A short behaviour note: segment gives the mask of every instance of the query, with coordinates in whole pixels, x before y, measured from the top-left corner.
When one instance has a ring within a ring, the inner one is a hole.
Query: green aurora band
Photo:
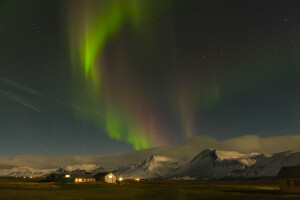
[[[148,136],[156,133],[149,133],[149,128],[144,128],[142,122],[138,122],[140,117],[133,117],[134,114],[125,110],[116,103],[110,106],[111,102],[110,98],[114,98],[104,91],[101,85],[105,84],[103,70],[106,66],[102,62],[102,58],[105,47],[109,41],[118,35],[124,25],[130,24],[132,29],[138,26],[140,20],[143,16],[140,11],[139,6],[141,7],[140,3],[136,0],[119,1],[121,0],[101,1],[86,0],[88,1],[69,1],[67,6],[69,9],[69,18],[68,18],[70,42],[71,56],[74,77],[78,77],[77,73],[84,73],[84,80],[80,81],[85,85],[83,89],[86,94],[86,98],[82,98],[77,101],[78,104],[88,108],[91,104],[95,105],[91,109],[95,109],[102,113],[106,113],[101,118],[94,115],[85,116],[103,128],[111,138],[129,143],[136,149],[141,149],[148,148],[156,144],[155,138]],[[83,113],[75,109],[75,113],[79,118]]]
[[[139,16],[138,9],[138,5],[136,0],[123,1],[115,0],[104,2],[100,5],[95,7],[95,1],[87,0],[76,4],[76,12],[79,12],[83,14],[78,27],[78,22],[69,29],[72,30],[70,35],[72,39],[71,41],[72,49],[79,49],[79,56],[81,65],[83,68],[86,78],[90,78],[93,79],[95,85],[99,84],[101,76],[101,66],[97,66],[96,62],[102,54],[104,48],[108,40],[115,36],[120,30],[125,21],[129,21],[133,24],[137,24]],[[71,52],[73,63],[77,62],[78,52]],[[71,11],[70,19],[74,17],[74,13]],[[85,27],[80,27],[83,23]],[[80,10],[81,7],[85,10]]]

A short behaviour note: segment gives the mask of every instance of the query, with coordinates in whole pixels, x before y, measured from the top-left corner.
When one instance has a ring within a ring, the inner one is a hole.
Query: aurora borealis
[[[103,58],[105,53],[105,48],[111,40],[121,34],[122,27],[127,23],[131,32],[143,18],[142,4],[135,0],[125,1],[113,0],[111,1],[77,1],[75,4],[72,0],[66,5],[71,7],[69,15],[70,29],[69,28],[70,35],[71,57],[74,68],[81,68],[77,70],[73,73],[80,72],[85,78],[83,82],[85,86],[83,90],[87,92],[89,97],[84,99],[85,104],[84,107],[92,103],[98,109],[103,113],[104,117],[97,118],[91,120],[100,125],[111,138],[121,141],[125,141],[134,146],[137,150],[151,147],[155,144],[163,144],[164,141],[158,142],[157,134],[161,135],[160,139],[163,139],[159,124],[155,118],[155,114],[151,105],[138,105],[140,101],[146,101],[142,93],[141,88],[135,87],[134,77],[127,72],[126,63],[125,59],[118,55],[116,59],[120,59],[120,63],[103,62]],[[123,73],[114,72],[112,76],[109,71],[111,67]],[[133,87],[134,95],[125,94],[132,90]],[[115,78],[119,82],[113,82]],[[81,14],[76,16],[77,12]],[[119,50],[124,52],[124,49]],[[89,117],[94,118],[94,116]]]
[[[266,0],[262,1],[214,0],[167,0],[163,1],[147,0],[47,0],[43,1],[31,0],[23,1],[0,1],[0,66],[1,70],[0,79],[0,132],[6,143],[0,150],[5,152],[13,143],[20,147],[7,155],[40,153],[45,154],[107,154],[138,150],[159,146],[177,144],[192,136],[206,135],[219,139],[224,139],[251,134],[262,137],[292,134],[299,134],[300,105],[299,78],[300,27],[296,1]]]

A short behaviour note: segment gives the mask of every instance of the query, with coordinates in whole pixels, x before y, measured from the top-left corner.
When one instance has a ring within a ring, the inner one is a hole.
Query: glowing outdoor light
[[[112,178],[112,175],[109,175],[109,178]]]
[[[120,176],[119,181],[122,181],[124,179],[121,177]]]
[[[140,181],[140,178],[135,178],[135,181]]]
[[[69,178],[71,176],[69,175],[65,175],[66,178]]]
[[[82,179],[79,179],[79,181],[80,183]]]

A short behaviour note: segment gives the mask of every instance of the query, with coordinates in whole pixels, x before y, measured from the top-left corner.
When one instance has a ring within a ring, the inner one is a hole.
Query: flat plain
[[[138,182],[126,181],[120,184],[107,184],[96,182],[92,183],[70,184],[60,184],[41,182],[39,180],[29,179],[0,178],[0,200],[38,200],[42,199],[49,200],[83,200],[87,199],[91,200],[100,199],[121,199],[136,200],[144,199],[158,200],[162,199],[175,200],[221,199],[236,200],[244,199],[248,200],[252,199],[257,200],[286,199],[300,199],[300,194],[289,194],[280,192],[279,188],[277,185],[276,180],[256,180],[234,181],[190,181],[168,180],[164,181],[160,180],[152,181],[142,181]]]

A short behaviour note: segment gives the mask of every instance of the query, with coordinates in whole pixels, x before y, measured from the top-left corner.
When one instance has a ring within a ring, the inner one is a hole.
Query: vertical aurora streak
[[[100,125],[112,139],[129,143],[136,149],[142,149],[167,142],[161,139],[165,136],[158,136],[163,127],[157,127],[158,122],[154,118],[150,119],[145,115],[153,115],[153,109],[141,108],[135,97],[125,93],[133,87],[136,87],[133,93],[137,95],[139,100],[143,101],[144,96],[139,95],[143,89],[135,86],[137,84],[132,76],[126,75],[128,71],[124,70],[128,64],[119,57],[114,58],[119,61],[118,66],[111,65],[103,62],[103,58],[105,51],[105,47],[116,38],[118,37],[124,28],[130,28],[133,34],[143,16],[140,9],[141,5],[137,0],[122,1],[118,0],[104,1],[97,1],[89,0],[85,1],[68,1],[69,15],[68,21],[69,25],[70,46],[70,54],[73,65],[74,77],[80,77],[79,73],[83,74],[82,85],[83,93],[86,93],[86,98],[79,97],[78,104],[88,107],[92,104],[94,105],[92,109],[96,109],[100,112],[105,113],[104,117],[95,119],[95,116],[89,116],[90,119]],[[117,71],[124,71],[124,73],[115,75],[111,78],[109,73],[110,68],[118,67]],[[75,113],[78,117],[82,113]]]
[[[80,51],[72,54],[72,63],[76,63],[78,56],[86,78],[91,78],[98,85],[101,77],[101,66],[98,61],[102,54],[104,48],[109,39],[113,38],[120,30],[125,21],[128,21],[134,24],[138,22],[138,9],[136,0],[124,1],[115,0],[109,1],[97,1],[99,2],[88,0],[75,3],[76,9],[76,14],[80,17],[75,17],[76,21],[71,30],[72,30],[70,34],[73,39],[71,43],[73,49],[77,47]],[[74,21],[74,10],[71,10],[70,15],[70,21]],[[74,32],[76,33],[74,39]],[[73,2],[69,4],[75,4]],[[83,10],[79,9],[83,7]]]

